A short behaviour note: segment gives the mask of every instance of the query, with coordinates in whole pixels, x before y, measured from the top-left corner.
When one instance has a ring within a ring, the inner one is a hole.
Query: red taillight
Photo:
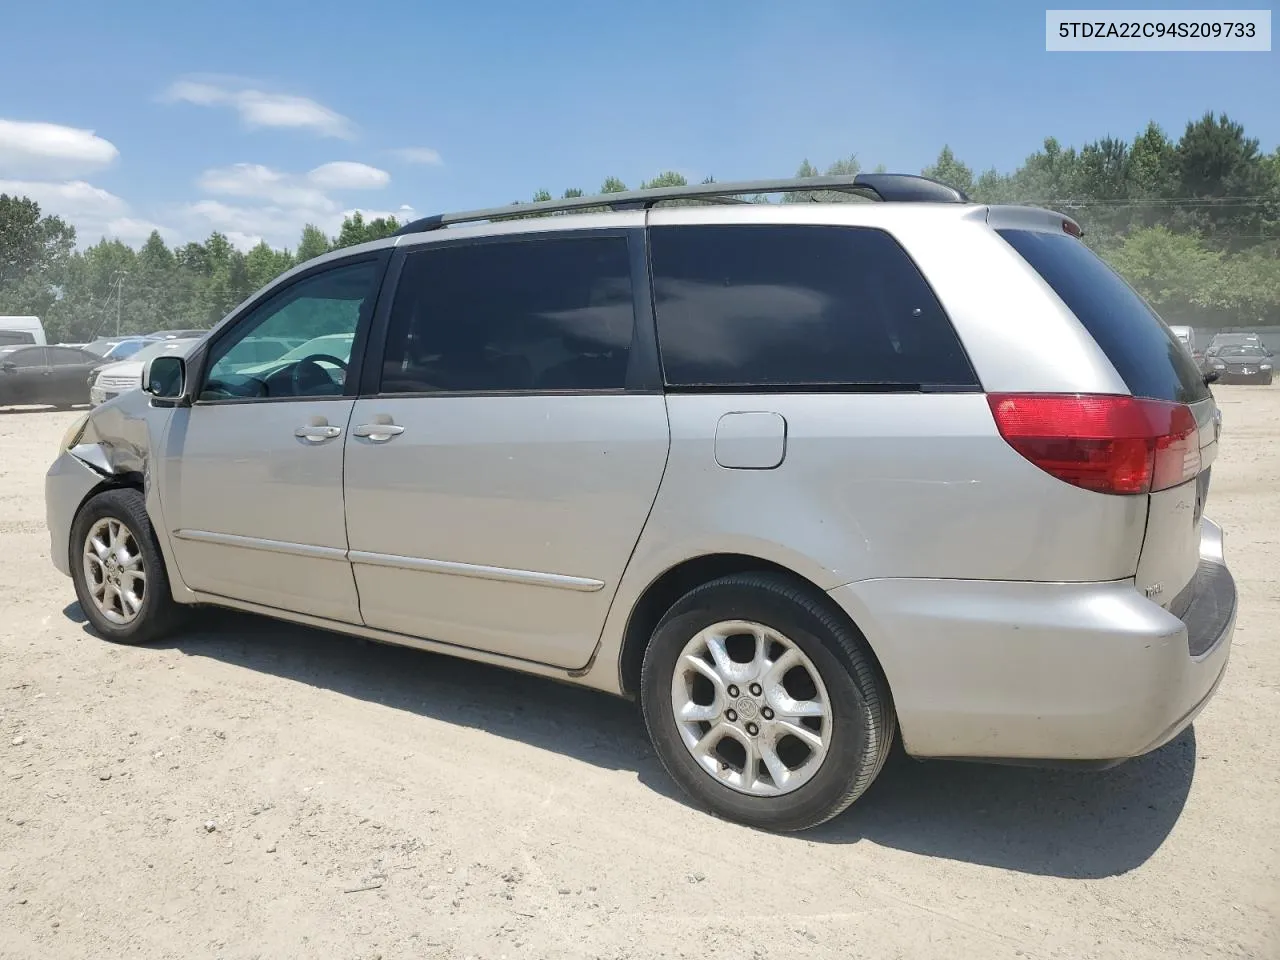
[[[1197,425],[1190,407],[1170,402],[1106,395],[992,394],[987,397],[1000,433],[1013,448],[1041,469],[1066,482],[1090,490],[1112,494],[1140,494],[1173,487],[1198,475],[1201,466]]]
[[[1077,238],[1082,238],[1083,232],[1079,224],[1072,220],[1068,219],[1063,219],[1063,229],[1065,233]]]

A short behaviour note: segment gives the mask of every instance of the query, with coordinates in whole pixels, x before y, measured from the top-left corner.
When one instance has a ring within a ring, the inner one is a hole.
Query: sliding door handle
[[[352,432],[354,436],[367,439],[374,442],[385,442],[404,432],[404,427],[396,424],[375,422],[367,424],[361,424],[354,427]]]

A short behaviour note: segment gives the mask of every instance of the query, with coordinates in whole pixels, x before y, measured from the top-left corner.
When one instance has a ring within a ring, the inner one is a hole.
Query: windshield
[[[124,340],[103,354],[105,359],[116,360],[121,360],[130,358],[150,342],[144,339]]]
[[[1266,356],[1266,352],[1257,346],[1230,346],[1221,350],[1218,355],[1222,357],[1240,357],[1257,358]]]

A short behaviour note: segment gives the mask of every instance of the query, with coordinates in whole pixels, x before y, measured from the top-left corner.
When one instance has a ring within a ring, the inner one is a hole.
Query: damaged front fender
[[[73,425],[65,437],[59,455],[47,473],[45,486],[46,518],[51,540],[51,557],[56,568],[65,575],[70,575],[71,558],[77,555],[70,542],[72,526],[82,504],[100,488],[115,486],[134,486],[142,492],[165,558],[176,595],[184,591],[174,568],[154,474],[157,457],[173,409],[152,407],[148,394],[134,390],[90,411],[81,425]]]
[[[75,443],[67,451],[105,476],[136,475],[147,479],[153,451],[159,449],[159,441],[172,409],[151,407],[149,396],[141,391],[131,391],[90,411]]]

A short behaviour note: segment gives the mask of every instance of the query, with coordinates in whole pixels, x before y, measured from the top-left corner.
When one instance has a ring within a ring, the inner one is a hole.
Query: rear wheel
[[[726,577],[695,589],[675,604],[655,630],[642,667],[641,698],[646,724],[659,757],[676,782],[699,803],[725,818],[769,830],[794,831],[814,826],[839,814],[867,789],[883,765],[893,741],[895,722],[888,687],[878,666],[857,631],[798,583],[776,575],[751,574]]]
[[[143,495],[136,490],[126,488],[106,491],[85,502],[72,525],[70,567],[79,602],[94,629],[106,639],[127,643],[145,643],[160,638],[177,623],[180,608],[173,600],[158,542],[146,511]]]

